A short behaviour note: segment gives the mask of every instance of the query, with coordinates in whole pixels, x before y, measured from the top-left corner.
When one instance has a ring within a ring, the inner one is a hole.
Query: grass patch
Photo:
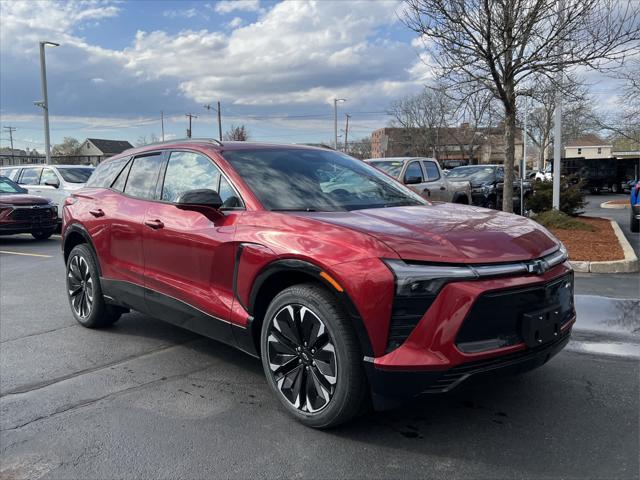
[[[547,228],[552,229],[576,230],[587,231],[595,231],[596,227],[588,223],[581,221],[562,212],[557,210],[549,210],[541,213],[532,218],[536,221]]]

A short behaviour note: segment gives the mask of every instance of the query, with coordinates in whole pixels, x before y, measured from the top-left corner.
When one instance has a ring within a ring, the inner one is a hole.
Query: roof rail
[[[222,142],[216,139],[212,138],[187,138],[183,139],[175,139],[157,142],[151,143],[145,145],[137,146],[127,150],[131,150],[143,147],[156,146],[168,144],[173,143],[203,143],[203,142],[216,144],[219,146],[224,146]]]

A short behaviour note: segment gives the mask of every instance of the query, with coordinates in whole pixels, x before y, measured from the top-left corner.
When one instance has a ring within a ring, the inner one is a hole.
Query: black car
[[[470,182],[472,190],[472,204],[474,205],[492,209],[501,209],[504,185],[504,167],[501,165],[472,165],[453,168],[447,175],[448,179],[452,180],[461,181],[465,180]],[[514,182],[513,201],[515,211],[519,211],[520,207],[520,181],[519,179]],[[531,183],[526,179],[523,184],[525,200],[531,194],[532,190]]]
[[[0,235],[9,235],[23,233],[31,233],[35,239],[42,240],[49,238],[57,228],[57,207],[45,198],[28,194],[25,189],[6,177],[0,175]]]

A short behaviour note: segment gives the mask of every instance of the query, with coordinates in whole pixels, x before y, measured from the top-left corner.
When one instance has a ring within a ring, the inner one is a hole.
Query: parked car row
[[[62,207],[66,199],[73,192],[84,186],[94,170],[93,166],[69,165],[23,165],[23,166],[0,167],[0,174],[15,182],[23,188],[30,194],[42,196],[50,200],[57,207],[59,223],[61,221]]]
[[[52,235],[57,226],[58,208],[49,200],[39,196],[29,195],[26,189],[21,187],[7,177],[0,176],[0,235],[10,235],[24,233],[29,233],[38,240],[44,240]]]

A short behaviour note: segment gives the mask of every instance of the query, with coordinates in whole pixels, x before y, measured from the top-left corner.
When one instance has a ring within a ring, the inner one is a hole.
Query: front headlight
[[[384,262],[394,274],[396,281],[396,295],[405,297],[410,296],[435,296],[445,283],[455,280],[477,279],[478,275],[473,269],[465,266],[449,266],[408,264],[401,260],[385,259]]]

